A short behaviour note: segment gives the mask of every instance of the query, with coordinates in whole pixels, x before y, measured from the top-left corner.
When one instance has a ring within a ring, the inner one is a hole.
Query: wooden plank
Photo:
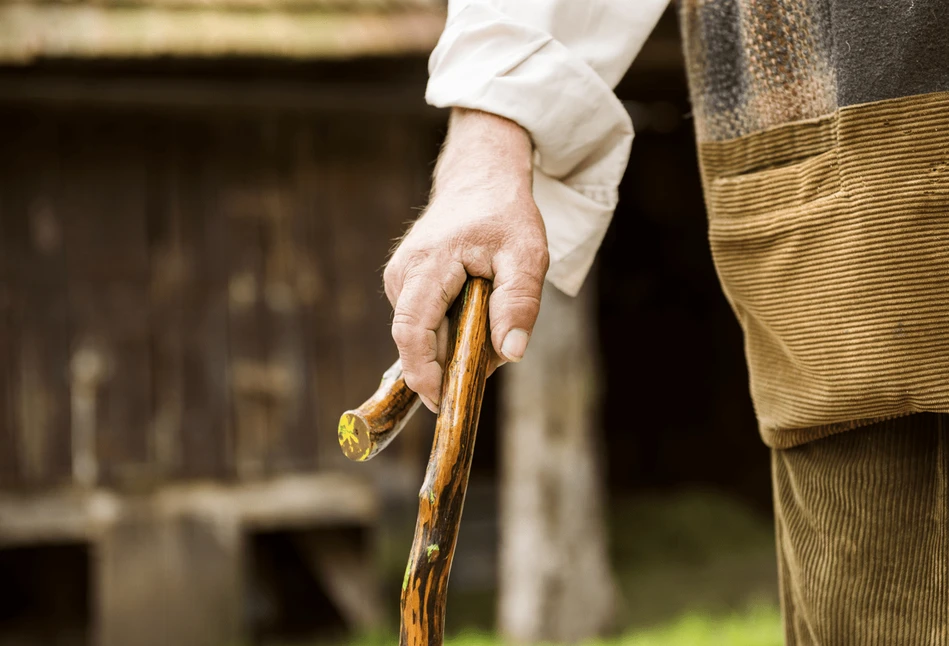
[[[225,477],[233,472],[228,346],[227,223],[220,201],[221,155],[212,121],[206,118],[181,118],[155,124],[151,133],[150,191],[148,224],[151,265],[150,304],[153,319],[152,332],[154,399],[154,430],[151,441],[155,458],[164,473],[187,478]]]
[[[69,362],[67,293],[63,248],[63,211],[59,208],[61,174],[58,143],[60,126],[53,117],[42,114],[12,113],[5,118],[4,207],[1,213],[8,281],[9,381],[6,387],[15,436],[18,482],[27,485],[50,484],[71,478],[70,399],[66,367]]]
[[[62,542],[93,541],[111,526],[125,518],[160,512],[167,517],[193,517],[208,516],[233,517],[246,531],[265,531],[340,526],[370,527],[378,524],[380,507],[376,488],[363,477],[336,472],[281,476],[245,483],[207,481],[169,484],[145,494],[124,495],[111,488],[100,487],[90,489],[73,487],[43,488],[29,492],[0,492],[0,546],[22,545],[47,541]]]
[[[224,265],[228,273],[227,327],[228,347],[228,370],[233,410],[233,457],[235,470],[242,477],[258,476],[265,472],[273,391],[283,387],[285,375],[272,370],[267,360],[265,333],[266,312],[263,304],[264,266],[263,237],[265,230],[260,214],[268,205],[268,197],[259,186],[260,123],[248,120],[225,123],[215,134],[215,161],[218,173],[213,176],[220,189],[215,210],[226,230]]]
[[[13,386],[11,373],[14,357],[12,336],[13,331],[10,319],[13,298],[9,262],[9,251],[6,247],[3,212],[9,208],[10,187],[0,183],[0,487],[9,486],[16,482],[18,474],[17,464],[18,440],[14,417]],[[8,167],[5,163],[0,166],[0,174],[7,177]]]
[[[252,58],[286,58],[302,61],[322,59],[347,59],[363,56],[419,55],[431,51],[444,27],[444,13],[437,11],[326,11],[323,6],[316,10],[265,11],[216,9],[203,3],[198,7],[124,6],[113,8],[90,4],[72,5],[48,5],[44,3],[2,4],[0,8],[0,61],[6,64],[29,64],[40,58],[84,60],[101,59],[137,60],[170,57],[211,60],[238,56]],[[94,29],[77,27],[82,25],[96,25]]]
[[[412,214],[391,180],[390,164],[396,161],[386,138],[388,132],[375,123],[371,128],[347,121],[332,123],[323,159],[319,162],[324,165],[327,201],[324,217],[332,218],[335,236],[332,252],[336,265],[338,323],[341,336],[342,359],[341,376],[348,392],[363,397],[374,390],[382,373],[393,362],[395,350],[385,327],[389,314],[389,308],[381,291],[380,268],[384,262],[395,233],[389,226],[395,211],[401,206],[400,221]]]
[[[105,0],[98,6],[107,7],[172,7],[176,9],[191,9],[222,8],[226,11],[239,10],[268,11],[283,11],[287,10],[304,12],[315,9],[321,13],[328,11],[339,12],[388,12],[424,10],[436,13],[444,10],[442,0],[335,0],[327,2],[326,0]],[[344,48],[350,43],[329,43],[322,46],[336,45]],[[27,0],[31,5],[39,3]]]
[[[243,197],[244,208],[238,218],[256,221],[260,237],[261,269],[258,286],[258,330],[261,352],[260,374],[255,395],[266,415],[262,448],[258,455],[268,473],[274,472],[280,459],[293,454],[293,449],[286,446],[286,430],[296,424],[299,390],[303,380],[301,352],[298,343],[299,332],[294,324],[297,304],[293,286],[295,259],[295,246],[288,229],[293,213],[287,182],[287,166],[286,149],[290,146],[284,117],[267,113],[256,122],[253,161],[250,180],[245,184],[248,194]]]
[[[239,524],[233,515],[207,513],[166,518],[144,509],[142,513],[128,514],[111,526],[99,543],[94,562],[94,643],[104,646],[125,646],[132,644],[143,646],[207,646],[238,643],[241,630],[243,551]]]
[[[387,324],[391,316],[391,309],[382,289],[381,270],[393,242],[403,231],[405,222],[415,216],[418,203],[416,173],[425,168],[417,134],[404,119],[380,119],[371,124],[345,120],[331,122],[319,160],[324,194],[321,216],[330,220],[334,235],[332,248],[324,249],[334,267],[339,355],[340,366],[332,377],[340,380],[344,406],[328,401],[336,416],[345,408],[357,405],[373,392],[382,373],[398,355]],[[431,417],[423,412],[402,435],[410,439],[399,441],[411,446],[421,427],[431,427]],[[338,448],[330,459],[337,460]]]
[[[183,375],[184,293],[195,280],[194,257],[188,253],[183,240],[183,191],[180,175],[174,170],[181,165],[183,155],[174,125],[163,123],[155,128],[148,142],[149,152],[148,171],[151,187],[148,198],[147,220],[150,268],[149,302],[151,319],[152,373],[154,405],[154,415],[150,441],[152,457],[161,473],[167,476],[179,475],[183,469],[183,427],[185,389]]]
[[[228,312],[226,287],[188,294],[183,306],[182,361],[182,385],[183,393],[181,438],[182,474],[191,477],[223,477],[234,474],[234,452],[232,395],[228,380],[229,362],[227,328]]]
[[[381,115],[399,115],[428,120],[430,124],[443,127],[445,113],[426,104],[423,97],[427,71],[424,57],[401,60],[396,68],[389,59],[368,59],[348,62],[346,75],[333,74],[337,67],[317,63],[291,77],[203,75],[199,77],[130,75],[115,71],[106,76],[80,75],[47,71],[40,75],[7,70],[0,85],[0,102],[7,105],[50,106],[100,110],[126,110],[166,114],[188,112],[195,114],[259,114],[276,110],[315,114],[335,113],[370,121]]]
[[[186,473],[201,476],[234,474],[233,402],[229,379],[228,291],[229,269],[227,265],[229,232],[227,218],[220,205],[218,177],[220,160],[208,122],[203,120],[181,129],[177,138],[184,153],[175,169],[184,199],[182,230],[188,255],[192,258],[194,273],[184,294],[183,307],[183,403],[182,442],[183,464]]]
[[[152,413],[148,287],[149,271],[146,224],[146,169],[142,146],[142,131],[117,117],[106,120],[75,119],[64,132],[62,205],[66,243],[70,312],[73,330],[71,367],[74,444],[85,444],[94,438],[96,463],[83,478],[90,485],[98,476],[111,481],[134,481],[153,478],[148,439]]]
[[[17,481],[19,473],[16,457],[18,453],[18,442],[17,431],[14,421],[14,407],[12,399],[12,382],[10,371],[13,355],[11,344],[12,327],[9,323],[9,315],[5,307],[0,310],[0,487],[14,485]],[[0,287],[0,292],[6,292],[6,285]]]
[[[263,218],[266,228],[264,301],[267,313],[266,330],[268,364],[286,376],[286,386],[281,392],[275,392],[269,430],[270,470],[278,472],[307,470],[317,466],[318,442],[314,398],[311,394],[315,366],[310,359],[313,331],[308,322],[308,309],[313,307],[323,286],[316,269],[308,239],[312,216],[300,175],[306,162],[305,152],[310,146],[308,127],[304,119],[283,117],[264,141],[266,173],[271,175],[269,191],[273,198]]]
[[[75,487],[44,487],[29,491],[0,492],[0,547],[35,544],[47,542],[61,543],[90,541],[101,528],[111,522],[119,508],[119,498],[109,491],[80,489]]]
[[[164,472],[184,477],[221,477],[230,473],[229,406],[227,366],[227,284],[221,249],[226,239],[226,229],[220,225],[221,216],[214,183],[216,162],[206,121],[175,121],[154,132],[153,170],[154,186],[150,199],[149,240],[152,263],[151,302],[153,321],[153,366],[155,401],[154,453]]]
[[[325,161],[329,143],[329,125],[324,121],[307,125],[298,136],[298,157],[295,180],[300,201],[301,217],[296,223],[306,259],[309,285],[301,309],[304,328],[308,331],[305,343],[307,362],[311,369],[305,395],[312,408],[312,426],[310,431],[314,439],[317,462],[322,467],[349,466],[338,446],[336,428],[340,413],[352,404],[347,402],[342,371],[341,335],[338,302],[338,272],[344,269],[337,263],[334,219],[326,212],[332,179]]]
[[[314,402],[309,392],[314,364],[308,359],[311,333],[305,308],[311,307],[320,285],[307,242],[307,198],[298,181],[299,150],[302,136],[297,120],[270,116],[243,130],[242,148],[227,155],[242,162],[239,167],[227,167],[222,198],[228,217],[231,257],[229,333],[236,414],[236,450],[243,474],[302,470],[314,467],[317,459]]]

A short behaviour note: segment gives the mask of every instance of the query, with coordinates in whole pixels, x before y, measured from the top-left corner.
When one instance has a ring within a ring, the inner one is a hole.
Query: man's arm
[[[492,345],[502,361],[520,361],[539,310],[544,275],[564,291],[575,294],[587,272],[615,207],[617,188],[627,163],[632,134],[630,119],[612,91],[667,4],[667,0],[451,0],[447,27],[430,60],[431,77],[426,97],[434,106],[453,107],[448,137],[437,166],[430,205],[400,243],[385,271],[386,292],[395,309],[392,330],[408,385],[421,395],[429,409],[436,409],[447,342],[446,310],[459,292],[468,274],[494,280],[490,311]]]
[[[523,354],[540,305],[540,292],[548,266],[548,253],[543,221],[532,197],[531,142],[526,132],[514,122],[492,114],[456,108],[452,112],[447,141],[436,166],[431,200],[423,215],[416,221],[391,258],[384,273],[386,292],[395,310],[391,330],[400,353],[408,386],[420,394],[427,407],[436,409],[448,339],[446,311],[460,291],[468,274],[493,279],[494,287],[490,302],[492,345],[505,360],[518,361]]]

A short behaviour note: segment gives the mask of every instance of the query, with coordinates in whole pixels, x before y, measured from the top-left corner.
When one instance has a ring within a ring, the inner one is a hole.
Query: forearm
[[[427,101],[434,106],[479,110],[511,120],[529,133],[533,166],[531,195],[543,214],[551,263],[550,280],[563,291],[576,294],[610,221],[633,137],[632,121],[612,90],[669,0],[583,0],[450,0],[450,15],[446,29],[431,58]],[[526,167],[526,146],[512,158],[493,145],[488,167],[477,168],[475,163],[459,163],[460,174],[437,173],[435,199],[460,175],[471,173],[468,182],[494,180],[498,174],[487,175],[494,165]],[[484,147],[478,146],[477,137],[463,138],[464,143],[450,142],[442,166],[455,167],[456,155],[476,157]]]
[[[497,188],[499,184],[516,191],[526,190],[530,192],[532,177],[532,146],[528,133],[516,123],[508,119],[482,111],[459,108],[454,108],[451,113],[448,136],[436,166],[433,184],[433,200],[437,197],[440,187],[450,187],[453,191],[457,190],[487,188],[486,184],[491,184],[491,188]]]

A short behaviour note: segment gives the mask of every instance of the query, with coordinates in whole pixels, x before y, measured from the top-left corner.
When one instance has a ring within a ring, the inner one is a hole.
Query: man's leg
[[[781,598],[788,646],[949,646],[949,419],[949,415],[919,414],[876,424],[786,450],[772,451],[772,463]]]

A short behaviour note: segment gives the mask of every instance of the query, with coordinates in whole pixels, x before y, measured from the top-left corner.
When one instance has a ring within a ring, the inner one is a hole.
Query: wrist
[[[496,115],[480,111],[454,108],[450,118],[448,135],[437,165],[434,180],[436,190],[440,184],[464,185],[473,182],[481,183],[486,179],[501,181],[514,187],[530,189],[532,181],[532,159],[533,147],[528,133],[515,122]]]

